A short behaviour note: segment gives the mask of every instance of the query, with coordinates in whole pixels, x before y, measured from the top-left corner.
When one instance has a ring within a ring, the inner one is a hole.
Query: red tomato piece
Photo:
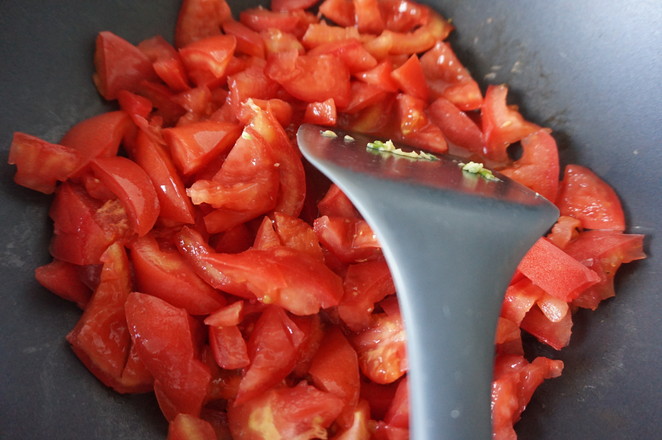
[[[384,420],[388,426],[392,427],[408,429],[409,427],[409,394],[407,377],[405,376],[399,382],[392,402],[385,416]]]
[[[290,52],[300,54],[304,54],[305,50],[303,45],[293,33],[283,32],[277,29],[270,28],[260,33],[265,45],[266,58],[285,52]]]
[[[297,315],[306,315],[317,313],[320,308],[328,308],[338,304],[343,294],[341,279],[318,259],[304,252],[282,246],[263,250],[250,249],[239,254],[213,254],[199,257],[203,264],[211,266],[223,276],[219,278],[208,276],[207,281],[215,287],[233,294],[244,297],[254,297],[266,304],[276,304]]]
[[[319,46],[324,46],[336,48],[343,47],[344,44],[352,44],[352,42],[360,40],[361,36],[356,27],[344,27],[329,25],[324,21],[310,24],[301,39],[301,43],[308,49],[313,49]],[[335,46],[335,44],[340,44],[340,46]]]
[[[299,25],[299,17],[286,11],[274,11],[266,9],[262,7],[252,8],[241,11],[239,15],[241,23],[242,23],[253,30],[258,32],[270,29],[277,29],[282,32],[291,33],[295,33]]]
[[[200,418],[187,414],[178,414],[169,424],[167,440],[217,440],[216,432],[210,423]]]
[[[307,223],[299,218],[295,217],[279,212],[275,212],[273,225],[276,233],[279,239],[279,243],[290,248],[298,250],[322,261],[323,255],[317,236],[313,228]]]
[[[389,30],[385,30],[379,37],[374,40],[377,52],[386,50],[390,55],[409,55],[413,53],[420,53],[425,52],[434,47],[436,43],[446,39],[454,27],[446,20],[438,14],[432,12],[429,17],[426,23],[413,31],[408,33],[398,32],[393,32]],[[381,45],[385,46],[380,48]]]
[[[209,370],[196,356],[197,349],[195,340],[194,322],[185,310],[175,307],[156,297],[136,292],[131,292],[125,302],[126,322],[139,357],[154,377],[154,387],[159,404],[166,418],[171,421],[180,413],[199,416],[211,379]]]
[[[369,70],[357,73],[356,76],[364,82],[378,87],[387,92],[394,92],[398,91],[399,86],[392,76],[393,66],[391,61],[387,59],[381,62],[376,66]]]
[[[494,380],[492,386],[492,415],[494,435],[494,439],[511,439],[517,437],[512,425],[519,419],[522,412],[528,404],[535,389],[546,379],[558,377],[563,369],[563,361],[539,357],[530,363],[521,355],[502,355],[496,357]]]
[[[250,359],[250,365],[247,369],[240,383],[235,403],[237,406],[262,394],[280,382],[294,369],[298,356],[298,348],[302,342],[304,335],[295,324],[280,307],[268,307],[258,319],[247,343],[248,355]]]
[[[277,83],[268,77],[264,72],[266,61],[260,59],[256,59],[251,65],[242,71],[228,77],[228,86],[230,93],[231,104],[237,116],[241,111],[242,107],[249,99],[262,99],[267,100],[276,98],[280,87]]]
[[[529,311],[544,294],[544,290],[531,282],[527,277],[522,279],[510,285],[507,289],[501,311],[501,316],[519,325]]]
[[[337,107],[342,108],[350,102],[350,72],[341,60],[331,55],[324,54],[315,56],[299,55],[295,52],[288,52],[275,55],[269,58],[266,68],[267,75],[275,81],[282,85],[284,89],[294,97],[307,102],[320,102],[329,99],[334,99]]]
[[[506,105],[506,99],[508,90],[507,85],[489,85],[481,109],[482,126],[487,156],[495,160],[504,162],[508,160],[507,149],[510,144],[520,141],[529,135],[540,130],[539,126],[525,120],[516,107]]]
[[[232,35],[220,35],[220,34],[195,41],[179,49],[180,56],[190,78],[198,86],[205,85],[209,87],[213,87],[221,83],[225,78],[227,68],[234,54],[236,47],[236,38]]]
[[[246,343],[241,333],[240,329],[236,326],[211,326],[209,329],[209,342],[216,362],[221,368],[232,369],[243,368],[249,366],[250,362],[248,355]]]
[[[350,339],[358,354],[360,369],[364,375],[372,381],[381,384],[386,384],[394,382],[405,374],[407,369],[406,358],[406,340],[402,320],[399,314],[374,313],[372,325]]]
[[[442,97],[453,103],[462,111],[480,109],[483,101],[479,86],[459,60],[449,44],[444,42],[439,42],[421,57],[421,66],[430,85],[431,95],[435,98]]]
[[[265,44],[260,34],[249,28],[249,27],[238,21],[232,20],[227,20],[222,26],[224,32],[229,35],[233,35],[237,40],[236,52],[261,58],[265,58]]]
[[[625,227],[624,213],[618,196],[611,186],[590,170],[582,166],[576,165],[568,165],[565,169],[564,176],[557,202],[561,215],[571,216],[580,220],[584,228],[623,231]]]
[[[117,98],[119,91],[124,90],[134,92],[140,89],[140,84],[146,80],[154,80],[156,76],[151,62],[147,56],[135,46],[122,38],[108,31],[103,31],[97,35],[94,61],[96,72],[93,78],[99,92],[105,99],[112,100]]]
[[[188,224],[194,223],[194,212],[192,203],[188,197],[183,183],[170,157],[159,144],[155,143],[149,136],[141,132],[137,138],[133,153],[134,160],[148,175],[156,192],[159,202],[161,218]]]
[[[89,301],[92,293],[88,287],[81,280],[77,266],[60,260],[55,259],[50,263],[38,267],[35,271],[35,278],[41,285],[53,293],[65,299],[76,303],[83,310]]]
[[[334,217],[356,218],[360,218],[360,215],[350,200],[337,185],[331,184],[329,188],[323,197],[318,203],[319,212],[321,216]]]
[[[225,0],[183,0],[179,12],[175,30],[175,45],[180,48],[198,40],[217,35],[220,33],[220,28],[223,23],[232,18],[230,7]]]
[[[65,182],[57,188],[49,213],[54,225],[54,232],[49,249],[52,257],[77,265],[99,264],[101,256],[108,246],[116,240],[120,240],[128,235],[128,219],[124,208],[117,202],[110,201],[104,204],[91,198],[81,187]]]
[[[177,307],[186,309],[191,315],[205,315],[217,310],[226,304],[225,299],[214,289],[198,277],[182,256],[175,249],[160,245],[151,233],[130,242],[131,258],[134,266],[136,285],[139,291],[156,296]]]
[[[77,151],[80,157],[80,161],[75,173],[78,173],[86,167],[90,161],[98,157],[113,157],[117,154],[121,143],[133,128],[129,115],[123,111],[115,111],[100,114],[79,122],[69,129],[59,143]]]
[[[518,324],[506,318],[500,317],[498,319],[495,340],[497,354],[518,354],[523,355],[524,353],[520,329]]]
[[[100,157],[94,160],[91,164],[95,176],[109,188],[118,198],[125,209],[134,232],[139,236],[147,234],[154,225],[159,215],[160,210],[158,198],[151,181],[149,177],[141,167],[134,162],[124,157],[118,156],[114,157]]]
[[[408,0],[381,0],[380,6],[385,22],[386,28],[392,31],[401,32],[409,32],[420,26],[423,26],[429,22],[431,13],[430,7]]]
[[[76,150],[62,145],[50,143],[36,137],[18,132],[14,134],[10,148],[8,163],[16,166],[16,172],[14,176],[14,182],[27,188],[47,194],[54,193],[57,183],[67,180],[79,166],[81,158]]]
[[[585,231],[580,233],[576,239],[569,243],[565,249],[567,253],[598,274],[600,278],[600,282],[584,291],[579,297],[573,300],[574,305],[595,310],[599,302],[615,295],[614,284],[614,277],[621,264],[645,258],[646,256],[643,250],[643,244],[644,236],[639,234],[625,234],[615,231]]]
[[[327,437],[327,430],[340,413],[343,406],[342,400],[332,394],[317,389],[303,382],[293,387],[279,387],[273,388],[245,403],[232,405],[228,412],[229,425],[233,438],[237,440],[260,440],[264,438],[266,433],[274,438],[293,439],[302,439],[323,438]]]
[[[294,379],[305,378],[308,373],[310,366],[315,355],[320,347],[323,338],[325,334],[324,325],[319,314],[314,315],[302,316],[291,315],[290,318],[296,324],[303,336],[298,347],[298,354],[296,364],[290,376]]]
[[[540,341],[552,347],[557,350],[559,350],[568,345],[571,337],[572,323],[572,315],[569,313],[565,314],[564,317],[556,322],[552,322],[541,310],[538,306],[534,306],[528,312],[520,324],[521,328],[534,336]]]
[[[339,327],[331,327],[326,333],[320,344],[319,348],[312,360],[309,371],[313,383],[320,389],[331,393],[342,399],[345,409],[352,409],[358,404],[359,398],[360,379],[358,359],[357,353],[342,332]]]
[[[401,93],[397,95],[396,104],[399,122],[399,132],[401,136],[405,138],[410,135],[412,135],[424,127],[429,123],[426,111],[426,101],[420,98],[410,95]]]
[[[370,406],[366,400],[361,400],[350,416],[351,421],[346,428],[340,431],[333,439],[336,440],[370,440],[374,430],[371,423],[370,412]]]
[[[381,256],[381,247],[369,225],[363,219],[336,217],[332,217],[322,216],[314,220],[314,229],[318,236],[320,243],[335,255],[343,262],[350,263],[371,259],[375,259]]]
[[[97,378],[106,385],[122,393],[148,391],[151,387],[151,382],[143,383],[126,383],[122,381],[122,374],[126,364],[131,345],[131,340],[125,319],[124,304],[131,289],[131,279],[128,259],[122,246],[116,242],[100,257],[103,264],[99,285],[95,291],[85,311],[72,331],[67,335],[67,339],[76,355]]]
[[[391,75],[401,90],[405,93],[425,101],[428,99],[429,93],[427,84],[421,64],[418,57],[415,53],[403,64],[392,71]]]
[[[237,140],[241,132],[237,124],[225,122],[201,121],[185,125],[169,128],[163,130],[163,136],[170,149],[174,164],[184,175],[190,175],[198,171],[216,157],[229,150]]]
[[[451,143],[467,150],[472,153],[483,154],[483,140],[481,130],[472,118],[458,108],[455,104],[443,97],[439,97],[432,102],[428,108],[429,116],[432,122],[439,126],[447,140]]]
[[[564,249],[571,241],[577,237],[581,228],[581,221],[573,217],[567,216],[560,216],[559,218],[552,228],[551,232],[547,235],[547,239],[558,247]]]
[[[314,5],[318,0],[273,0],[270,5],[272,10],[277,11],[293,11],[299,9],[306,9]]]
[[[158,77],[166,83],[171,90],[179,92],[190,88],[189,80],[183,63],[179,54],[175,48],[161,36],[156,36],[138,43],[138,48],[149,58]]]
[[[388,266],[383,259],[358,263],[349,265],[344,280],[344,293],[343,298],[337,309],[340,318],[352,331],[362,331],[370,325],[375,303],[379,302],[388,295],[395,293],[395,287]]]
[[[538,286],[551,295],[568,302],[578,297],[582,291],[600,281],[598,274],[586,267],[562,250],[556,247],[545,238],[540,238],[527,253],[518,266],[518,270]]]
[[[335,103],[333,99],[330,98],[322,102],[313,102],[307,104],[303,121],[307,123],[329,126],[335,126],[337,121],[337,115]]]
[[[371,106],[377,105],[386,99],[387,93],[381,87],[359,81],[351,81],[351,89],[352,97],[348,105],[343,109],[343,113],[350,114],[354,114]]]
[[[559,187],[559,178],[560,170],[557,143],[547,130],[543,129],[526,136],[521,142],[523,152],[522,156],[510,166],[499,171],[505,175],[535,191],[552,202],[556,200]]]
[[[338,25],[346,27],[353,26],[355,25],[355,12],[353,0],[324,0],[319,6],[319,11],[322,15]]]
[[[295,217],[300,214],[306,197],[306,176],[300,154],[297,147],[291,141],[283,128],[272,113],[264,111],[249,101],[246,106],[253,116],[249,124],[269,146],[277,164],[279,184],[279,192],[274,210]]]
[[[377,66],[378,62],[364,47],[359,40],[353,39],[331,42],[319,45],[309,51],[310,55],[330,54],[338,57],[345,63],[351,73],[361,72],[372,69]]]
[[[378,34],[384,30],[385,26],[378,0],[354,0],[354,11],[355,13],[356,25],[361,33],[371,33]]]
[[[214,312],[205,318],[204,323],[209,326],[223,327],[236,326],[242,322],[244,315],[245,304],[244,301],[239,300],[223,307]]]

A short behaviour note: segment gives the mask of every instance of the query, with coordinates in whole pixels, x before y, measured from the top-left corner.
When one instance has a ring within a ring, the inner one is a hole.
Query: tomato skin
[[[206,315],[224,306],[226,302],[220,293],[199,278],[185,260],[174,248],[170,249],[159,244],[152,234],[148,234],[135,240],[130,243],[131,257],[135,270],[136,287],[142,292],[153,295],[162,299],[177,307],[186,309],[191,315]]]
[[[195,41],[218,34],[221,24],[232,18],[230,8],[225,0],[183,0],[179,12],[175,30],[175,46],[179,47],[183,47]]]
[[[319,12],[324,16],[333,22],[341,26],[347,27],[355,25],[355,12],[353,0],[324,0],[319,6]]]
[[[235,36],[231,35],[223,35],[219,34],[194,41],[179,49],[180,56],[189,76],[195,85],[199,86],[204,85],[213,87],[221,83],[226,75],[226,70],[234,54],[237,42]]]
[[[113,100],[117,98],[119,91],[126,90],[133,92],[139,90],[142,81],[155,79],[156,75],[151,62],[137,47],[120,37],[108,31],[103,31],[97,35],[94,61],[96,72],[94,76],[94,81],[101,95],[108,100]]]
[[[161,36],[156,36],[138,43],[138,48],[150,59],[155,72],[159,78],[165,82],[172,91],[179,92],[184,91],[190,88],[189,80],[183,63],[179,54],[175,48]]]
[[[209,422],[194,416],[187,414],[180,413],[170,422],[168,430],[167,440],[216,440],[217,437],[213,427]]]
[[[134,232],[139,236],[147,234],[154,225],[158,217],[160,210],[157,194],[148,176],[142,168],[134,162],[124,157],[117,156],[105,158],[97,158],[90,164],[96,177],[104,183],[119,199],[126,211]]]
[[[225,122],[201,121],[185,125],[163,129],[163,137],[170,149],[174,164],[185,175],[190,175],[200,170],[208,163],[231,148],[239,137],[241,130],[237,124]]]
[[[151,380],[137,383],[127,383],[121,379],[125,368],[131,345],[131,340],[125,319],[124,304],[131,288],[130,270],[127,256],[122,246],[115,242],[101,257],[103,265],[100,282],[82,316],[72,331],[66,337],[74,352],[95,376],[106,385],[121,393],[148,391],[151,387]]]
[[[81,281],[77,266],[60,260],[55,259],[50,263],[36,268],[35,273],[36,280],[45,288],[59,296],[65,299],[76,303],[83,310],[89,301],[92,293],[88,287]]]
[[[247,343],[247,347],[250,364],[241,380],[235,402],[238,405],[258,396],[280,382],[294,369],[298,356],[297,350],[303,339],[304,335],[281,307],[271,307],[266,308],[258,319]]]
[[[154,377],[154,389],[161,408],[166,418],[171,421],[180,413],[199,416],[211,379],[210,371],[196,356],[195,330],[192,326],[193,322],[185,310],[175,307],[160,299],[153,296],[132,291],[128,296],[124,305],[127,323],[132,340],[136,347],[139,357]]]
[[[435,98],[442,97],[453,103],[461,110],[466,111],[480,109],[483,102],[483,98],[477,83],[456,56],[449,44],[444,42],[439,42],[421,57],[421,65],[426,78],[430,84],[431,95]]]
[[[266,74],[275,81],[282,85],[285,90],[293,96],[307,102],[321,102],[327,99],[334,99],[337,107],[342,108],[350,102],[350,71],[341,60],[331,55],[325,54],[315,56],[299,55],[295,52],[287,52],[272,55],[267,62]]]
[[[263,250],[250,249],[239,254],[213,254],[199,257],[203,264],[213,267],[215,271],[222,274],[221,278],[206,279],[215,287],[236,295],[249,298],[254,297],[266,304],[276,304],[297,315],[306,315],[317,313],[320,308],[328,308],[338,304],[342,295],[342,283],[339,277],[319,260],[306,253],[287,247],[281,246]]]
[[[600,278],[597,274],[560,249],[544,238],[540,238],[527,253],[518,266],[518,270],[534,283],[550,294],[568,302],[580,295],[583,290],[599,282]]]
[[[448,141],[473,153],[481,154],[483,149],[483,143],[482,132],[475,122],[464,112],[459,109],[455,104],[443,97],[439,97],[432,102],[428,109],[430,119],[439,126]]]
[[[236,53],[241,53],[260,58],[265,58],[265,45],[263,40],[259,34],[242,23],[234,20],[228,20],[222,24],[223,30],[226,34],[235,36],[237,42]]]
[[[520,159],[516,160],[511,166],[500,171],[505,175],[537,192],[544,197],[551,201],[555,201],[558,193],[560,168],[557,145],[554,139],[548,131],[543,129],[526,136],[521,142],[523,153]]]
[[[128,233],[128,221],[125,210],[115,203],[109,202],[104,204],[91,198],[81,187],[64,181],[57,189],[49,214],[54,223],[54,231],[49,250],[53,257],[66,262],[82,266],[86,265],[99,264],[101,256],[108,246],[117,240],[123,239]]]
[[[328,437],[326,430],[337,417],[342,409],[343,402],[337,397],[329,393],[321,391],[303,382],[293,387],[275,387],[249,401],[242,404],[235,404],[230,407],[228,414],[230,428],[233,438],[237,440],[261,440],[265,438],[277,438],[299,440]]]
[[[333,99],[328,99],[323,102],[308,103],[306,107],[304,118],[304,122],[314,124],[329,126],[335,126],[337,121],[337,116],[335,103]]]
[[[566,246],[566,252],[599,275],[600,282],[584,291],[578,298],[574,299],[572,304],[581,307],[595,310],[600,301],[615,296],[614,283],[614,277],[621,264],[645,258],[646,256],[643,249],[644,236],[639,234],[625,234],[615,231],[601,231],[596,230],[582,232]]]
[[[232,326],[209,326],[209,338],[210,346],[216,362],[221,368],[230,369],[244,368],[250,365],[250,360],[248,356],[247,347],[240,330],[236,325]]]
[[[338,327],[333,327],[327,331],[321,342],[318,350],[313,358],[308,372],[312,378],[313,383],[320,389],[331,393],[343,399],[345,409],[353,409],[357,404],[359,400],[360,377],[357,353]]]
[[[14,182],[27,188],[47,194],[54,193],[57,183],[68,179],[78,167],[81,159],[77,151],[63,145],[53,144],[27,134],[16,132],[13,137],[9,153],[8,163],[16,166],[16,172],[14,176]]]
[[[568,165],[565,169],[563,180],[557,202],[561,215],[571,216],[580,220],[584,228],[620,231],[625,230],[625,221],[620,199],[612,187],[590,170],[580,165]]]
[[[350,339],[358,354],[361,372],[372,381],[381,384],[391,383],[403,376],[407,369],[404,327],[399,314],[374,313],[372,325]]]
[[[485,155],[497,161],[504,162],[508,161],[507,148],[510,144],[521,140],[530,134],[540,130],[539,125],[526,121],[516,108],[505,104],[508,90],[507,85],[489,85],[481,109],[481,114],[485,144]]]
[[[133,152],[133,160],[148,174],[158,198],[160,210],[158,216],[177,222],[191,224],[195,222],[193,205],[188,197],[183,183],[170,157],[159,144],[155,143],[149,136],[142,132],[138,134]]]
[[[117,155],[121,142],[133,128],[128,114],[123,111],[114,111],[100,114],[79,122],[67,131],[61,140],[61,144],[77,151],[81,159],[75,172],[78,175],[88,165],[90,161],[98,157],[112,157]]]
[[[321,244],[330,251],[344,263],[351,263],[355,262],[375,259],[381,256],[381,247],[369,225],[362,219],[339,217],[334,217],[322,216],[314,220],[314,229],[318,237]]]
[[[391,75],[401,90],[405,93],[420,99],[427,101],[429,94],[427,84],[421,64],[418,56],[414,54],[402,65],[392,71]]]

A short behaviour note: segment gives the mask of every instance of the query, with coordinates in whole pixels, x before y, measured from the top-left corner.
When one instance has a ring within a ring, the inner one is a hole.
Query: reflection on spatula
[[[491,438],[490,392],[493,368],[495,328],[506,288],[520,260],[529,248],[556,220],[559,212],[552,203],[517,183],[497,174],[497,178],[465,171],[457,159],[442,155],[414,158],[390,152],[372,137],[305,124],[297,132],[297,141],[304,156],[343,190],[372,227],[380,242],[395,282],[406,330],[409,373],[411,439],[416,440],[464,439],[478,440]],[[404,152],[413,150],[403,146]]]

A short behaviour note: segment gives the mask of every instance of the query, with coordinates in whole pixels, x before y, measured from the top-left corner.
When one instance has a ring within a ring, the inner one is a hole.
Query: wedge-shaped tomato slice
[[[89,301],[92,293],[81,279],[78,266],[59,260],[55,259],[46,265],[39,266],[35,271],[35,277],[42,286],[59,296],[65,299],[76,303],[83,310]]]
[[[152,234],[148,234],[135,240],[130,243],[131,257],[135,270],[136,285],[139,291],[156,296],[177,307],[183,308],[193,315],[205,315],[215,311],[224,306],[226,302],[222,295],[197,276],[192,268],[174,247],[170,248],[165,245],[160,245]]]
[[[94,60],[96,70],[94,81],[100,93],[105,99],[112,100],[117,98],[119,91],[126,90],[133,92],[138,90],[142,81],[156,79],[156,75],[149,58],[135,46],[122,38],[109,31],[103,31],[97,36]]]
[[[479,109],[483,101],[480,89],[476,81],[472,78],[470,73],[462,64],[453,51],[449,43],[440,41],[421,57],[421,66],[429,84],[431,96],[435,98],[442,97],[453,103],[462,111]]]
[[[548,318],[538,305],[534,305],[527,313],[520,325],[522,329],[536,337],[539,341],[548,345],[559,351],[570,343],[573,322],[571,313],[566,313],[562,318],[555,322]]]
[[[439,126],[448,141],[473,153],[482,154],[483,150],[483,144],[482,133],[476,122],[449,100],[443,97],[439,97],[432,102],[428,109],[430,119]]]
[[[481,115],[483,134],[485,142],[485,153],[488,157],[497,161],[506,162],[508,158],[507,150],[508,146],[523,139],[530,134],[539,131],[540,127],[533,123],[526,121],[515,106],[508,106],[506,101],[508,90],[506,85],[489,85],[481,109]]]
[[[429,95],[429,91],[420,60],[416,54],[410,56],[406,62],[392,71],[391,75],[397,84],[400,90],[407,94],[427,102]]]
[[[547,129],[542,129],[527,136],[521,140],[523,155],[509,167],[499,171],[535,191],[552,202],[556,200],[559,186],[559,178],[560,170],[557,143]]]
[[[160,217],[177,222],[191,224],[195,222],[193,206],[186,192],[185,186],[170,157],[159,144],[141,130],[137,136],[133,153],[133,157],[136,162],[149,176],[157,195],[160,208],[159,213]]]
[[[195,173],[216,157],[231,149],[242,130],[235,124],[226,122],[202,121],[163,130],[163,136],[169,147],[175,164],[183,174],[188,175]]]
[[[167,419],[172,421],[180,412],[198,417],[208,391],[211,376],[209,369],[195,356],[199,349],[195,340],[195,330],[194,326],[198,325],[184,309],[177,308],[154,296],[136,292],[131,292],[125,302],[126,321],[130,334],[140,359],[155,378],[154,389],[161,409]]]
[[[100,157],[92,161],[91,166],[95,176],[112,192],[116,195],[125,209],[134,232],[139,236],[147,234],[155,224],[160,212],[158,197],[149,177],[141,167],[131,160],[120,156]]]
[[[335,217],[322,216],[314,220],[314,229],[318,236],[320,243],[330,251],[343,262],[350,263],[361,261],[378,259],[382,254],[381,247],[373,231],[364,220],[355,218]]]
[[[643,247],[644,236],[639,234],[625,234],[615,231],[583,231],[574,241],[570,242],[566,248],[567,253],[597,273],[600,278],[600,282],[584,291],[580,296],[573,301],[574,305],[595,310],[599,302],[615,295],[614,284],[614,277],[621,264],[645,258]]]
[[[181,5],[178,16],[175,32],[175,46],[181,47],[198,40],[219,34],[220,26],[226,21],[232,18],[230,7],[225,0],[184,0]]]
[[[103,264],[99,285],[95,291],[85,311],[72,331],[66,336],[74,352],[93,374],[106,385],[122,393],[133,392],[144,392],[151,389],[151,377],[143,367],[143,375],[132,375],[136,381],[123,380],[123,375],[131,349],[131,339],[125,317],[124,304],[131,290],[131,279],[129,261],[122,245],[114,242],[101,257]]]
[[[179,49],[180,56],[185,67],[189,78],[198,86],[207,86],[211,88],[217,86],[225,79],[227,67],[232,59],[236,48],[236,38],[232,35],[225,35],[219,34],[194,41]]]
[[[14,134],[10,148],[8,163],[16,166],[16,172],[14,176],[15,183],[30,189],[47,194],[54,193],[57,183],[67,180],[77,169],[81,161],[81,157],[77,151],[63,145],[49,143],[39,138],[23,133],[18,132]]]
[[[551,295],[568,302],[576,298],[587,288],[599,282],[600,278],[597,273],[589,269],[574,258],[555,246],[545,238],[540,238],[527,253],[518,266],[518,270],[538,286]]]
[[[115,241],[124,239],[130,232],[126,211],[116,199],[103,203],[90,197],[82,187],[65,181],[57,189],[54,200],[49,211],[49,215],[54,223],[54,232],[49,249],[54,258],[78,265],[99,264],[101,256],[108,246]]]
[[[166,83],[171,90],[176,91],[183,91],[190,88],[184,65],[179,54],[175,48],[161,36],[156,36],[140,42],[137,47],[149,58],[158,77]]]
[[[211,424],[205,420],[188,414],[178,414],[169,424],[167,440],[217,440],[216,432]]]
[[[371,316],[376,303],[384,299],[387,295],[395,293],[395,287],[388,266],[382,258],[378,260],[358,263],[349,265],[344,280],[344,296],[337,309],[340,318],[352,331],[362,331],[371,324]]]
[[[338,305],[343,293],[342,280],[317,258],[307,253],[284,246],[280,246],[262,250],[250,249],[238,254],[211,254],[200,256],[199,260],[203,266],[211,266],[220,277],[203,276],[212,286],[236,295],[254,297],[266,304],[276,304],[297,315],[306,315],[317,313],[320,309]]]
[[[364,375],[374,382],[381,384],[386,384],[394,382],[405,374],[407,368],[406,355],[406,340],[402,320],[399,313],[375,313],[370,327],[351,338],[352,343],[358,353],[360,369]]]
[[[331,393],[341,398],[345,404],[344,409],[351,412],[358,403],[360,388],[360,377],[357,353],[339,327],[331,327],[326,333],[320,344],[319,348],[312,360],[309,370],[313,383],[320,389]]]
[[[235,369],[247,367],[250,363],[248,355],[246,343],[239,328],[235,325],[229,326],[209,326],[209,343],[215,360],[219,367],[226,369]]]
[[[612,187],[592,171],[580,165],[567,165],[565,171],[557,203],[562,215],[572,216],[580,220],[584,228],[623,231],[625,227],[625,221],[620,199]]]
[[[274,388],[245,403],[232,405],[228,412],[229,425],[233,438],[237,440],[260,440],[266,438],[297,439],[327,438],[327,429],[339,414],[343,406],[342,400],[330,393],[325,392],[304,383],[291,387],[280,387]]]

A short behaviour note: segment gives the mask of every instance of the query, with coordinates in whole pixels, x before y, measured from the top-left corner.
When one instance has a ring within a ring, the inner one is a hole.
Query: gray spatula
[[[520,260],[529,248],[556,220],[559,212],[551,202],[500,174],[496,180],[463,170],[456,158],[437,155],[437,160],[415,159],[378,151],[366,146],[376,138],[334,129],[335,137],[323,127],[303,124],[297,134],[297,141],[304,156],[343,190],[372,227],[381,244],[396,285],[407,337],[410,397],[410,433],[413,440],[435,440],[448,439],[487,440],[491,438],[490,392],[493,369],[495,328],[505,290]]]

